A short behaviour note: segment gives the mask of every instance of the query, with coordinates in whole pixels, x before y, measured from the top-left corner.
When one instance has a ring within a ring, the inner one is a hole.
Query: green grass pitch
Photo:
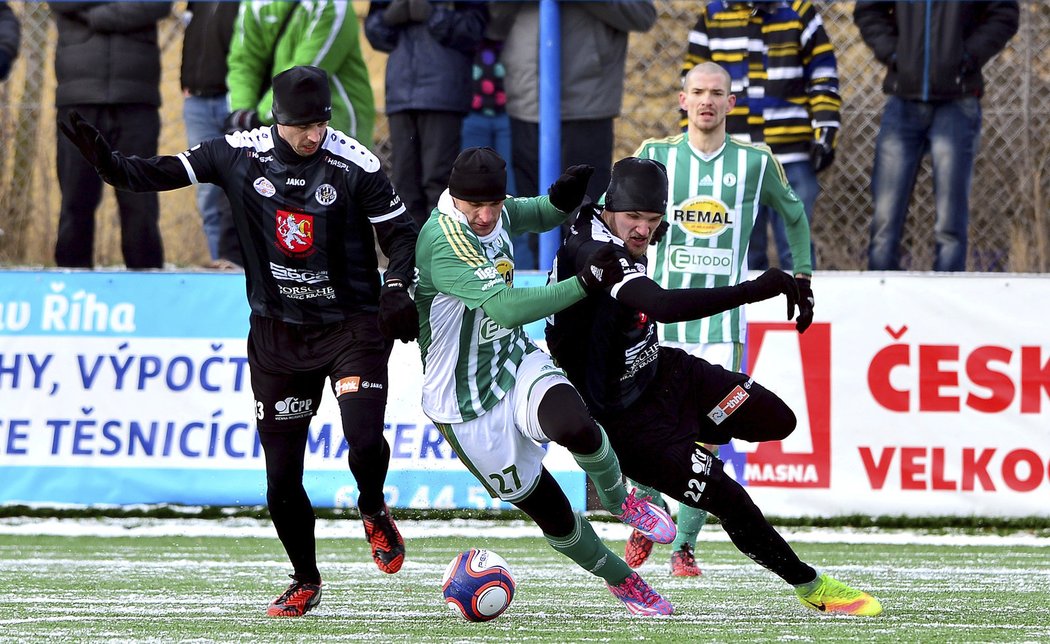
[[[0,642],[622,642],[743,642],[747,641],[830,642],[1050,642],[1050,539],[1015,539],[985,535],[975,539],[921,532],[874,531],[876,544],[849,538],[850,530],[821,530],[818,538],[791,540],[804,560],[880,597],[886,613],[873,619],[823,615],[803,609],[787,585],[734,550],[718,526],[707,526],[698,551],[704,575],[695,580],[667,576],[668,547],[658,546],[640,574],[676,606],[676,614],[667,618],[633,618],[599,581],[559,556],[538,536],[500,536],[499,524],[466,522],[459,536],[428,527],[439,523],[402,521],[408,552],[405,566],[397,575],[384,575],[372,563],[357,520],[329,521],[336,535],[324,534],[318,540],[319,562],[325,585],[322,604],[303,619],[267,619],[264,607],[284,589],[290,569],[280,544],[273,536],[152,536],[148,531],[126,536],[64,536],[0,533]],[[470,624],[448,612],[440,596],[440,577],[452,555],[471,546],[489,548],[507,559],[517,580],[517,594],[508,612],[490,623]],[[623,552],[625,530],[606,538],[616,552]],[[223,524],[215,521],[214,534],[223,534]]]

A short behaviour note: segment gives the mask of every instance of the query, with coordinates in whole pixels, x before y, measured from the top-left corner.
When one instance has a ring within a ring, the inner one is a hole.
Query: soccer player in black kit
[[[163,191],[200,183],[221,185],[230,201],[243,254],[248,298],[251,309],[248,354],[258,431],[265,456],[268,506],[275,528],[293,566],[292,585],[268,607],[268,616],[299,617],[320,603],[321,579],[316,562],[313,509],[302,482],[309,424],[321,401],[325,378],[329,378],[340,408],[344,435],[349,445],[348,464],[360,490],[358,504],[376,565],[385,573],[397,573],[404,561],[404,544],[384,500],[383,489],[391,452],[382,431],[389,383],[387,364],[395,338],[407,343],[418,336],[418,314],[407,289],[413,277],[417,227],[381,169],[379,160],[363,144],[328,126],[332,101],[326,73],[318,67],[300,66],[273,77],[275,125],[208,140],[182,153],[148,158],[126,157],[113,150],[99,133],[74,112],[62,129],[109,184],[130,191]],[[381,284],[375,247],[376,238],[390,262]]]
[[[581,395],[595,419],[604,427],[626,477],[654,488],[691,507],[700,508],[718,517],[736,548],[795,587],[802,605],[815,610],[860,615],[877,615],[883,610],[878,600],[806,565],[769,523],[741,485],[724,472],[722,462],[701,444],[726,444],[733,438],[755,442],[784,439],[795,429],[796,416],[780,398],[744,374],[732,372],[683,351],[658,345],[656,323],[692,320],[783,294],[788,296],[788,318],[793,317],[799,294],[792,276],[773,268],[756,278],[731,287],[664,289],[646,276],[646,250],[667,209],[668,181],[664,166],[657,161],[630,157],[615,163],[603,206],[583,205],[557,255],[553,274],[559,281],[576,275],[585,259],[600,246],[611,244],[619,250],[625,278],[608,292],[596,293],[554,315],[546,330],[549,350]]]

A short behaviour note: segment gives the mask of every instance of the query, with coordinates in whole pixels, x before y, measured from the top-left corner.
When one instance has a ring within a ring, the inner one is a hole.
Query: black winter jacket
[[[0,50],[7,54],[9,58],[13,60],[17,55],[19,51],[20,39],[20,25],[18,19],[6,2],[0,2]]]
[[[239,3],[227,1],[212,2],[188,2],[187,9],[193,15],[185,30],[181,66],[181,87],[194,95],[212,97],[226,94],[227,59],[235,21],[239,10]]]
[[[878,1],[856,2],[854,20],[863,38],[878,60],[888,67],[882,90],[886,93],[912,100],[929,101],[950,100],[968,96],[980,97],[983,93],[982,67],[1001,51],[1017,31],[1019,23],[1019,5],[1015,0],[975,1],[912,0],[892,2]]]
[[[56,107],[83,104],[141,104],[159,106],[161,102],[159,85],[161,70],[157,33],[157,22],[171,13],[171,2],[51,2],[50,7],[58,28],[58,41],[55,54],[56,90]]]
[[[474,2],[435,2],[429,19],[424,23],[407,23],[392,27],[383,22],[383,13],[392,3],[384,1],[373,1],[365,21],[365,36],[374,49],[390,54],[386,64],[385,97],[385,110],[387,114],[410,110],[447,111],[465,114],[470,110],[473,95],[472,70],[474,55],[482,40],[488,18],[486,4]]]

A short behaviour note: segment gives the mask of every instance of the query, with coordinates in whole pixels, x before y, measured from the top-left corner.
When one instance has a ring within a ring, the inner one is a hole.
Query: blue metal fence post
[[[539,64],[539,151],[538,186],[541,194],[558,178],[561,169],[560,66],[561,53],[560,46],[560,15],[558,0],[539,0],[540,31]],[[561,242],[560,227],[540,235],[538,268],[543,272],[550,269]]]

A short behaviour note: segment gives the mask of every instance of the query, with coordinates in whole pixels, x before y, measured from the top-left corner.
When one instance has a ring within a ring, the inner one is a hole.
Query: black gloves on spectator
[[[807,277],[800,277],[796,276],[795,279],[799,294],[799,313],[796,323],[796,328],[799,333],[804,333],[809,327],[813,321],[815,300],[811,286],[811,279]]]
[[[396,278],[387,279],[381,288],[379,301],[378,322],[380,330],[384,337],[390,340],[398,339],[405,343],[410,342],[418,338],[419,326],[419,317],[414,301],[409,294],[403,281]]]
[[[229,114],[225,120],[224,126],[226,134],[231,134],[235,132],[255,129],[263,125],[256,111],[252,109],[238,109]]]
[[[391,27],[413,22],[421,23],[427,21],[432,13],[432,9],[429,0],[393,0],[382,14],[382,19],[385,24]]]
[[[784,271],[771,267],[756,279],[739,283],[745,292],[746,301],[750,303],[762,301],[773,298],[781,294],[787,295],[787,320],[794,318],[796,305],[799,301],[800,295],[797,280]]]
[[[90,124],[76,111],[72,111],[69,116],[69,124],[59,122],[60,129],[65,136],[76,145],[83,156],[96,170],[102,179],[108,182],[116,167],[113,158],[113,151],[108,143],[95,127]]]
[[[815,134],[816,138],[811,142],[810,157],[814,172],[819,173],[828,167],[833,163],[835,155],[835,140],[838,129],[837,127],[821,127],[816,130]]]
[[[585,266],[579,271],[577,275],[584,289],[591,293],[605,290],[622,280],[624,275],[623,268],[615,246],[611,244],[603,244],[587,258]]]
[[[564,172],[548,189],[548,194],[551,205],[563,212],[568,213],[573,211],[580,206],[585,196],[589,180],[594,171],[594,167],[587,165],[575,165],[567,168]]]
[[[653,246],[657,245],[665,236],[669,228],[669,221],[665,218],[652,233],[649,244]]]
[[[10,72],[12,63],[12,56],[7,52],[0,49],[0,81],[6,80]]]

